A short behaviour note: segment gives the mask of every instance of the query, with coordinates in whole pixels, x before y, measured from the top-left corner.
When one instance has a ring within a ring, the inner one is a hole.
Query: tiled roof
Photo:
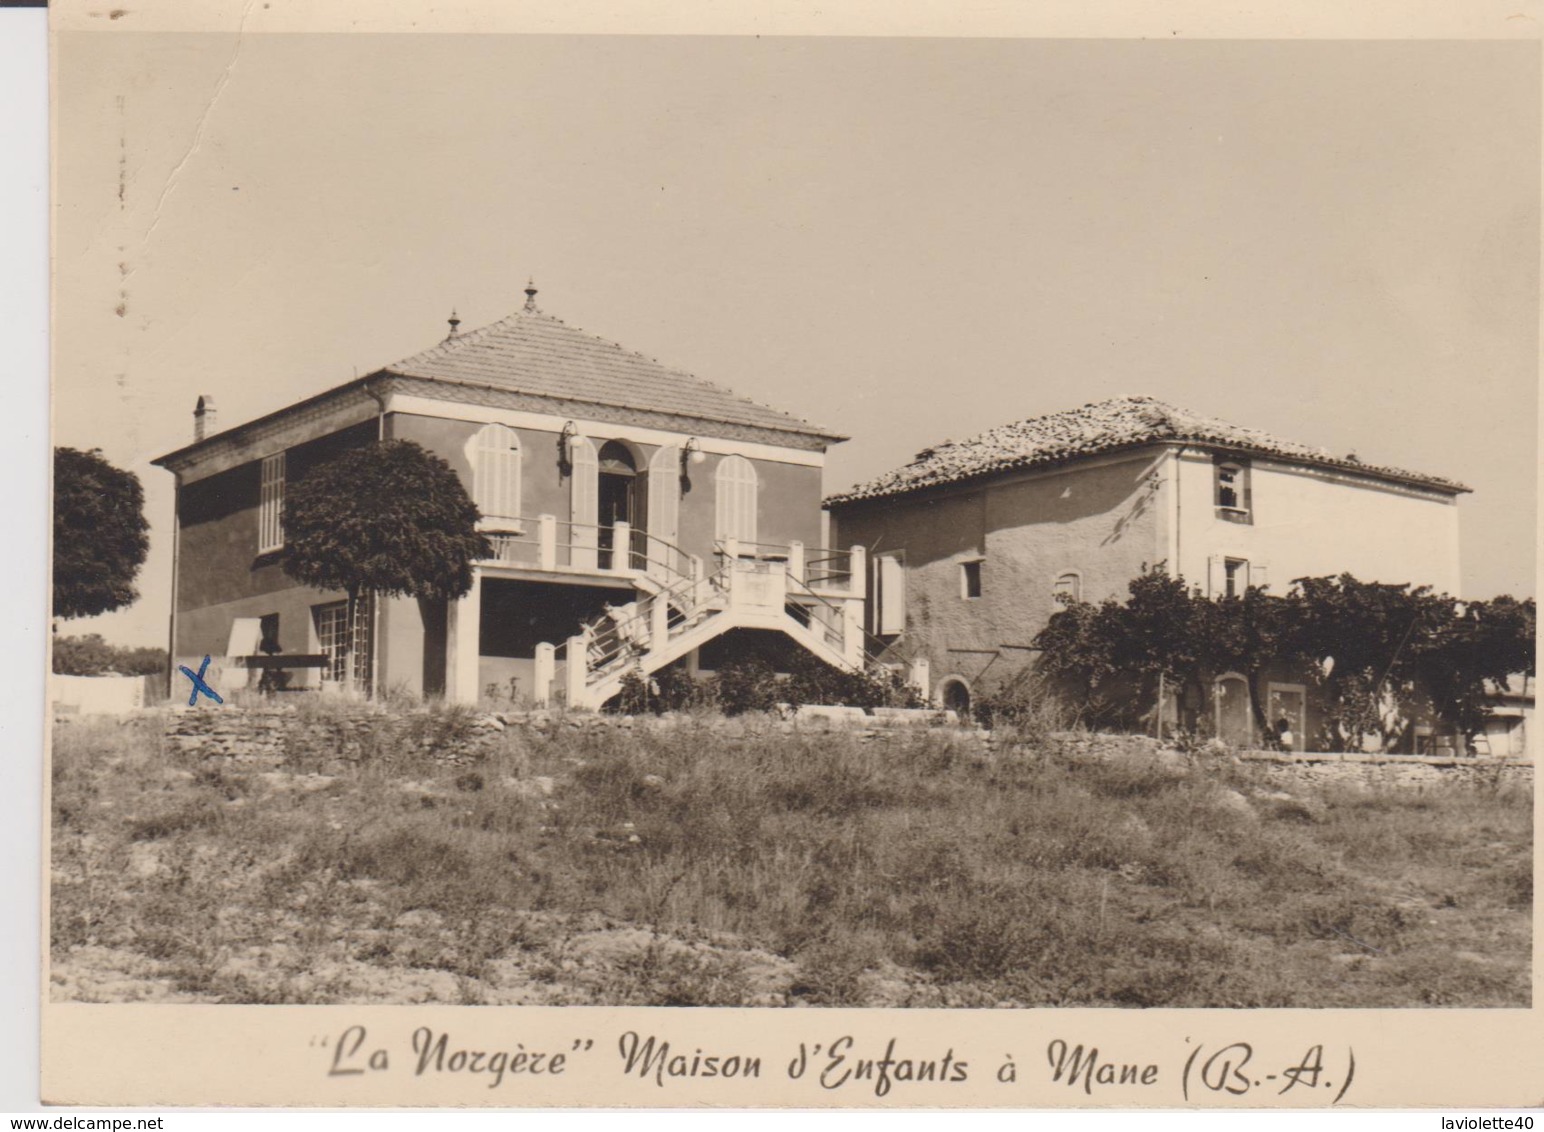
[[[1181,442],[1230,451],[1276,457],[1456,493],[1471,490],[1461,484],[1433,476],[1362,462],[1354,456],[1335,456],[1325,449],[1277,438],[1266,433],[1195,414],[1146,396],[1116,398],[995,428],[963,442],[945,441],[920,453],[912,463],[828,498],[828,505],[901,495],[1004,471],[1039,467],[1152,443]]]
[[[428,380],[474,383],[562,401],[635,409],[650,413],[712,421],[840,441],[846,438],[815,425],[587,333],[529,307],[484,328],[454,336],[425,351],[385,368],[383,372]]]

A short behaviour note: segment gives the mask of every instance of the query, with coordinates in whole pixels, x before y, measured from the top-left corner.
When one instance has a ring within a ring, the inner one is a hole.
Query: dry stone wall
[[[283,703],[259,706],[225,705],[166,711],[163,726],[168,751],[189,758],[257,764],[269,767],[304,764],[330,770],[404,753],[423,755],[453,765],[479,763],[501,746],[508,731],[539,735],[567,729],[612,731],[623,735],[635,729],[669,729],[687,721],[671,715],[635,717],[541,711],[480,713],[426,709],[390,710],[364,703],[316,710]],[[763,729],[844,733],[864,743],[884,744],[923,727],[945,732],[980,758],[1040,757],[1049,748],[1070,761],[1144,757],[1170,764],[1177,770],[1197,770],[1230,760],[1258,768],[1269,781],[1285,786],[1324,783],[1423,787],[1445,783],[1533,785],[1533,765],[1506,760],[1413,758],[1401,756],[1240,754],[1218,749],[1183,754],[1142,736],[1077,732],[1052,734],[1033,744],[943,719],[936,713],[865,715],[857,709],[821,709],[778,719],[750,717],[692,719],[692,726],[709,726],[730,739]]]

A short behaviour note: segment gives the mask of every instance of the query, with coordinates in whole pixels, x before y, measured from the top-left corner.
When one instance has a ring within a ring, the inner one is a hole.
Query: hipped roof
[[[1181,443],[1243,454],[1273,457],[1456,494],[1471,490],[1455,481],[1388,466],[1368,464],[1351,455],[1338,457],[1323,448],[1277,438],[1267,433],[1201,415],[1146,396],[1129,396],[1091,403],[1081,407],[1000,426],[961,442],[945,441],[919,453],[913,462],[828,498],[827,506],[905,495],[1008,471],[1045,467],[1154,443]]]

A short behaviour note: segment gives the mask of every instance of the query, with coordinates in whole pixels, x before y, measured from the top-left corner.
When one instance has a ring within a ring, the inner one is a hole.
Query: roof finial
[[[528,285],[524,292],[527,298],[523,309],[528,312],[537,312],[538,309],[536,305],[535,299],[538,292],[534,285],[534,279],[533,277],[528,280]]]
[[[454,307],[451,315],[448,320],[449,328],[449,338],[455,338],[458,334],[458,329],[461,322]]]

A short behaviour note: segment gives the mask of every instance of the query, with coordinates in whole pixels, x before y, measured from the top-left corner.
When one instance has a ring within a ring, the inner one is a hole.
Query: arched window
[[[1065,571],[1058,575],[1054,581],[1052,589],[1053,609],[1058,611],[1066,607],[1060,596],[1066,595],[1066,601],[1075,602],[1082,600],[1081,585],[1081,575],[1076,571]]]
[[[649,555],[651,566],[669,558],[669,547],[678,543],[681,464],[681,448],[677,444],[659,448],[649,462],[647,481],[647,527],[650,538]]]
[[[521,455],[519,438],[515,430],[501,424],[488,424],[472,437],[470,457],[473,470],[473,499],[483,517],[483,526],[490,529],[506,529],[516,526],[520,515],[521,473]]]
[[[571,446],[569,455],[571,482],[571,565],[594,570],[597,565],[599,494],[599,461],[597,451],[592,441],[584,437],[577,437]]]
[[[732,454],[720,461],[715,474],[716,514],[716,537],[721,540],[732,539],[754,544],[757,540],[758,481],[755,469],[748,459]]]
[[[963,719],[970,719],[971,695],[969,687],[962,677],[950,676],[941,681],[938,692],[939,701],[944,709],[954,711]]]

